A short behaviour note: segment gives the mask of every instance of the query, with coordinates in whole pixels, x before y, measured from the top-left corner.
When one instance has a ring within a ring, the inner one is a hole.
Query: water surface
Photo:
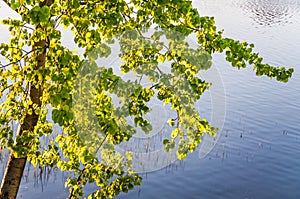
[[[202,15],[213,15],[219,28],[224,28],[226,36],[248,41],[256,44],[255,49],[264,57],[266,62],[279,66],[283,65],[295,68],[294,76],[287,84],[280,83],[265,77],[256,77],[251,67],[238,71],[224,61],[224,55],[214,55],[214,66],[218,68],[223,79],[226,95],[226,117],[219,141],[214,149],[204,158],[199,158],[197,151],[191,155],[183,162],[178,162],[163,170],[145,175],[142,186],[134,192],[124,195],[120,198],[236,198],[289,198],[293,199],[300,198],[300,71],[300,18],[300,1],[286,0],[210,0],[208,1],[194,1],[194,5],[198,7]],[[206,105],[209,100],[209,94],[200,102]],[[209,107],[203,110],[210,111]],[[204,112],[203,115],[211,116]]]
[[[213,15],[219,28],[225,30],[225,36],[248,41],[256,44],[256,48],[269,64],[289,66],[296,68],[293,77],[288,83],[280,83],[265,77],[256,77],[251,67],[238,71],[223,60],[224,56],[219,54],[215,55],[213,61],[223,81],[226,97],[226,117],[217,144],[207,156],[200,158],[198,150],[181,162],[177,161],[165,168],[158,171],[142,174],[144,179],[142,186],[127,194],[123,194],[117,198],[129,199],[134,198],[151,199],[172,198],[176,199],[189,198],[284,198],[296,199],[300,197],[300,69],[300,1],[294,0],[198,0],[193,2],[202,15]],[[33,167],[29,167],[28,178],[24,177],[18,198],[64,198],[69,193],[63,187],[63,182],[68,175],[54,172],[49,177],[48,181],[41,181],[39,176],[33,177],[35,173]],[[210,95],[206,93],[201,100],[200,107],[203,116],[210,119],[212,110]],[[87,191],[92,190],[92,185]]]

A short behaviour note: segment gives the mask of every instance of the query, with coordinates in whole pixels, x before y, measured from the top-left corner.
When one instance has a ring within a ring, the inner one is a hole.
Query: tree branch
[[[25,52],[27,53],[23,55],[19,60],[12,62],[9,63],[5,65],[2,65],[0,62],[0,69],[3,68],[4,68],[13,64],[16,64],[20,62],[24,57],[37,50],[44,49],[42,48],[38,48],[34,49],[28,52]]]
[[[11,5],[9,1],[7,0],[3,0],[3,2],[5,2],[10,8],[11,6]]]

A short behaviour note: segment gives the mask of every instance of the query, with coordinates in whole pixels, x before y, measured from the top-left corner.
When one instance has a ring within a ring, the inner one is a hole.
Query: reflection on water
[[[299,63],[300,45],[298,36],[300,32],[300,0],[195,0],[201,11],[215,16],[218,23],[234,38],[243,36],[246,40],[253,39],[256,45],[260,45],[268,60],[277,65],[295,66],[294,76],[286,85],[264,78],[255,77],[251,68],[237,71],[229,66],[222,55],[215,55],[214,62],[220,70],[226,91],[227,110],[225,124],[217,145],[206,158],[199,159],[198,153],[193,153],[182,162],[176,161],[168,167],[156,172],[143,174],[143,184],[132,191],[117,198],[126,199],[142,199],[171,198],[175,199],[192,198],[235,199],[246,198],[278,198],[300,199],[300,193],[300,102],[300,78]],[[73,176],[69,173],[61,173],[55,169],[43,168],[27,166],[25,172],[18,198],[39,199],[67,198],[69,189],[63,187],[66,178]],[[147,139],[138,142],[141,152],[156,150],[158,146],[149,144]],[[0,180],[3,174],[6,160],[8,153],[3,150],[0,154]],[[210,111],[209,101],[203,96],[203,116],[209,118],[205,113]],[[250,24],[248,18],[252,18],[259,27],[265,27],[268,31],[260,32]],[[96,186],[90,185],[86,191],[90,192],[94,190]],[[157,143],[162,141],[163,137],[157,134]],[[283,26],[287,22],[291,26]],[[276,32],[271,27],[276,26]]]
[[[282,25],[290,23],[294,22],[293,21],[292,19],[294,15],[300,11],[300,1],[296,0],[247,0],[243,1],[239,0],[235,3],[244,10],[255,22],[256,23],[261,26],[267,26]]]

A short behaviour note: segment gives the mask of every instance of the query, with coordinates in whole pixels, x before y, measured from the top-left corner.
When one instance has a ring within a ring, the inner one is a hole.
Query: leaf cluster
[[[129,140],[136,132],[137,125],[146,133],[155,130],[146,116],[151,112],[150,101],[156,99],[163,105],[169,105],[176,116],[167,120],[173,132],[163,132],[171,136],[163,141],[166,151],[176,150],[177,158],[182,159],[189,153],[195,151],[205,135],[216,136],[217,129],[209,125],[208,121],[200,116],[194,105],[204,92],[210,87],[210,83],[203,81],[200,76],[202,70],[208,70],[211,65],[211,55],[216,52],[225,52],[226,60],[239,69],[251,65],[258,76],[265,75],[285,83],[292,76],[293,68],[277,67],[265,64],[259,54],[254,52],[254,45],[223,37],[223,31],[218,31],[213,17],[201,16],[192,5],[191,1],[181,0],[133,0],[129,2],[122,0],[82,0],[32,0],[4,1],[21,16],[20,20],[7,18],[1,22],[9,28],[11,36],[9,42],[0,44],[0,53],[6,61],[0,63],[0,99],[4,101],[0,106],[0,147],[9,148],[16,157],[25,157],[35,165],[57,165],[59,169],[72,171],[75,175],[67,180],[66,184],[70,189],[70,198],[78,198],[84,196],[84,188],[87,183],[95,183],[99,188],[89,195],[88,198],[113,198],[122,192],[126,192],[141,183],[141,178],[132,170],[133,158],[131,152],[117,152],[116,145]],[[120,46],[120,58],[123,62],[120,66],[98,67],[97,60],[101,58],[108,58],[112,52],[110,45],[115,42]],[[84,50],[83,56],[77,54],[63,45],[60,26],[73,31],[75,44]],[[12,124],[23,125],[27,117],[38,117],[38,123],[17,136]],[[114,72],[115,67],[119,67],[123,74],[132,73],[136,75],[137,79],[126,80]],[[196,35],[198,47],[192,49],[187,40],[187,36]],[[34,99],[30,93],[30,88],[34,88],[42,93],[40,99]],[[49,137],[49,142],[45,143],[41,141],[43,137]],[[146,86],[141,83],[145,78],[150,83]],[[55,133],[55,126],[60,126],[60,131]],[[129,117],[133,118],[134,124],[128,122]],[[114,101],[113,95],[118,99],[118,106]],[[154,31],[149,33],[151,27]]]

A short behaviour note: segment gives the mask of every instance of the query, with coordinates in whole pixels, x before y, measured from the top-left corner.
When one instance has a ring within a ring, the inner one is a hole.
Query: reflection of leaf
[[[151,102],[157,101],[174,114],[168,118],[170,127],[159,132],[165,135],[163,143],[167,151],[176,151],[177,157],[181,160],[189,153],[195,150],[205,134],[215,136],[216,132],[193,106],[208,87],[208,83],[198,77],[201,70],[211,68],[211,53],[225,51],[226,58],[234,67],[239,68],[252,64],[257,75],[264,75],[285,82],[292,76],[293,69],[278,68],[264,63],[262,58],[256,53],[252,52],[254,45],[222,37],[222,31],[217,31],[213,17],[200,16],[190,1],[177,0],[173,1],[161,0],[133,1],[129,3],[125,1],[45,1],[13,0],[7,2],[21,16],[21,20],[15,19],[7,19],[2,22],[9,27],[11,38],[8,43],[0,45],[0,54],[10,63],[0,66],[1,96],[5,94],[6,98],[0,105],[0,136],[1,147],[6,147],[18,155],[24,157],[36,165],[57,165],[62,170],[67,170],[74,173],[74,178],[69,178],[65,185],[70,187],[71,194],[69,198],[81,198],[84,194],[84,186],[88,183],[94,183],[100,188],[91,193],[90,198],[114,198],[122,191],[126,192],[141,183],[141,179],[130,167],[135,163],[131,153],[116,152],[115,145],[127,144],[130,138],[137,132],[136,128],[127,121],[132,118],[135,124],[146,133],[153,132],[156,125],[146,116],[152,112]],[[83,58],[61,44],[62,37],[61,24],[74,33],[74,41],[78,47],[84,49]],[[121,65],[109,64],[108,68],[98,67],[96,60],[103,58],[110,60],[112,54],[111,45],[114,41],[120,48]],[[44,148],[39,141],[41,136],[51,134],[53,129],[48,120],[47,112],[52,113],[52,121],[62,127],[57,136]],[[15,136],[11,126],[11,121],[17,121],[21,125],[19,129],[24,130],[24,135]],[[120,67],[122,73],[137,75],[129,80],[115,74],[116,67]],[[197,37],[198,46],[194,49],[188,42],[188,35]],[[119,105],[114,104],[113,97],[118,99]],[[146,152],[152,148],[148,143]],[[143,84],[143,80],[148,80],[147,85]],[[155,27],[153,31],[149,31],[150,27]],[[31,122],[34,117],[35,125]],[[28,53],[28,48],[33,50]]]

